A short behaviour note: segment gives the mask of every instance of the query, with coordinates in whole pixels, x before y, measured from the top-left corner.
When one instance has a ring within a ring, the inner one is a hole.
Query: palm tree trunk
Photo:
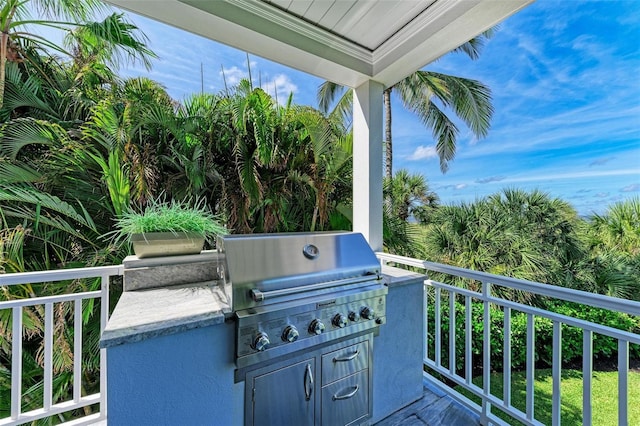
[[[383,97],[385,113],[385,141],[386,153],[385,172],[385,176],[390,179],[392,178],[392,145],[391,124],[392,124],[390,96],[392,88],[391,87],[383,91]]]
[[[9,38],[8,32],[2,31],[0,38],[0,108],[2,108],[4,104],[5,81],[6,77],[6,71],[7,53]]]
[[[18,6],[14,3],[7,8],[3,8],[3,19],[4,25],[1,29],[0,42],[0,108],[2,108],[4,104],[5,83],[6,77],[6,69],[7,55],[9,43],[9,32],[13,18]]]

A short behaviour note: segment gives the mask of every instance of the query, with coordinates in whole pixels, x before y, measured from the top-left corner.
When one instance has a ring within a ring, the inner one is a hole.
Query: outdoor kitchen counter
[[[217,280],[185,284],[123,292],[117,305],[102,335],[100,346],[104,348],[140,341],[155,337],[177,333],[191,329],[209,326],[223,323],[232,312],[227,296]],[[384,265],[382,270],[385,283],[391,287],[409,284],[424,279],[424,275]]]
[[[102,335],[100,346],[105,348],[185,331],[191,329],[210,326],[223,323],[225,319],[225,314],[231,314],[231,308],[224,293],[216,281],[205,282],[134,291],[124,291]]]
[[[384,264],[382,265],[382,270],[381,270],[385,284],[390,287],[395,287],[403,285],[414,284],[417,282],[423,282],[427,278],[424,274],[420,274]]]

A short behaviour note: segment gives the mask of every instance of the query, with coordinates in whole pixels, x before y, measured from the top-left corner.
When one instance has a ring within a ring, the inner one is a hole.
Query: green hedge
[[[545,309],[568,316],[635,333],[640,333],[640,317],[635,317],[622,313],[571,303],[554,302],[547,305]],[[514,370],[526,368],[526,337],[527,315],[523,312],[511,310],[511,365]],[[536,367],[541,368],[551,367],[552,361],[553,321],[546,318],[534,317],[535,341],[535,355]],[[492,304],[490,309],[491,325],[491,370],[498,371],[503,369],[504,327],[504,311],[499,307]],[[562,324],[562,351],[563,365],[575,366],[582,362],[583,331],[579,328]],[[482,302],[472,302],[472,361],[474,369],[482,368],[482,351],[484,327]],[[593,333],[593,352],[594,360],[601,361],[613,360],[617,363],[618,344],[616,339]],[[460,372],[464,369],[465,339],[465,305],[456,301],[456,369]],[[441,320],[442,364],[448,367],[449,329],[449,302],[444,296],[441,303]],[[429,319],[428,342],[429,357],[433,359],[435,350],[434,309],[431,303],[428,314]],[[630,344],[630,359],[640,359],[640,345]]]

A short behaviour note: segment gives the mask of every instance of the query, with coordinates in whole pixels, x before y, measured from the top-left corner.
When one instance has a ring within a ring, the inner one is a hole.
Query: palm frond
[[[319,106],[319,108],[323,113],[328,114],[331,106],[335,101],[337,97],[341,95],[346,91],[345,87],[335,83],[328,81],[324,81],[319,87],[317,93],[317,99]]]
[[[2,137],[0,140],[0,152],[6,155],[13,161],[15,161],[21,149],[29,145],[43,145],[50,146],[64,143],[68,137],[67,132],[59,125],[46,121],[28,118],[18,118],[5,124],[2,130]]]
[[[91,22],[81,25],[67,37],[66,43],[70,45],[76,44],[82,53],[89,56],[95,55],[117,66],[124,62],[130,63],[141,62],[147,69],[151,69],[151,59],[157,57],[154,52],[149,49],[145,43],[146,35],[139,36],[135,33],[138,28],[134,25],[125,21],[123,13],[113,13],[100,22]]]
[[[451,121],[447,115],[434,104],[430,103],[428,108],[427,115],[422,118],[427,126],[433,129],[433,134],[436,141],[436,148],[440,161],[440,170],[445,174],[449,167],[448,163],[455,158],[456,150],[456,141],[459,131],[456,125]]]
[[[0,181],[3,185],[7,185],[17,183],[32,183],[40,181],[42,178],[41,172],[25,164],[18,164],[0,160]]]
[[[17,203],[21,203],[13,207],[6,203],[2,208],[5,213],[35,221],[36,220],[35,207],[44,208],[51,212],[55,212],[85,227],[89,230],[95,231],[93,224],[87,221],[82,213],[80,215],[72,205],[51,194],[45,193],[33,187],[27,186],[0,187],[0,201]],[[41,215],[39,220],[48,220],[50,225],[67,231],[71,231],[75,235],[80,233],[75,226],[68,223],[66,219],[54,216],[45,217]],[[27,204],[33,206],[34,210],[27,208]]]
[[[495,26],[490,28],[479,35],[461,45],[452,51],[453,52],[466,54],[469,58],[473,60],[477,60],[480,55],[482,50],[488,41],[490,39],[494,36],[496,32],[499,28],[499,26]]]

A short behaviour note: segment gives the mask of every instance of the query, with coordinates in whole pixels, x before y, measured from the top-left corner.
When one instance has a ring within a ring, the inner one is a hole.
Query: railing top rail
[[[29,283],[44,282],[61,281],[70,279],[89,278],[108,276],[114,276],[123,275],[124,269],[123,265],[112,265],[110,266],[92,267],[41,271],[18,273],[0,274],[0,286],[16,285]]]
[[[8,309],[16,307],[20,307],[42,305],[48,303],[56,303],[95,298],[100,298],[102,295],[101,291],[94,291],[90,292],[72,293],[59,295],[38,297],[32,297],[25,299],[17,299],[5,301],[0,301],[0,309]]]
[[[408,257],[379,252],[375,254],[382,260],[422,268],[428,271],[438,272],[489,283],[505,287],[517,289],[544,296],[552,297],[558,299],[630,314],[640,316],[640,302],[633,301],[552,285],[476,271],[453,266],[415,259]]]

